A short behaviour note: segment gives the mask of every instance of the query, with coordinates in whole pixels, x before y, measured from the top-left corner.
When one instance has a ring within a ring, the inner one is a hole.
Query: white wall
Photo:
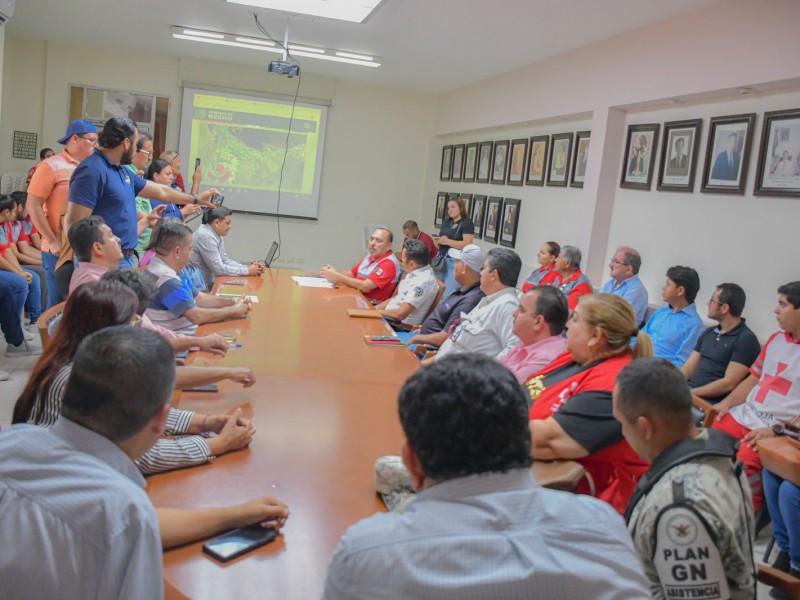
[[[418,215],[430,140],[435,114],[435,98],[429,95],[368,86],[316,77],[303,77],[300,97],[334,100],[334,106],[329,111],[318,221],[281,218],[282,258],[277,265],[315,270],[329,262],[340,268],[350,267],[362,254],[362,224],[371,221],[382,221],[399,233],[403,221]],[[63,134],[68,118],[69,86],[77,84],[168,96],[171,100],[166,146],[177,147],[180,118],[181,81],[264,93],[293,94],[295,82],[260,70],[232,65],[138,55],[58,43],[20,39],[7,36],[0,144],[10,148],[13,129],[43,132],[42,144],[56,146],[55,140]],[[243,259],[262,258],[277,233],[276,218],[247,215],[235,215],[235,229],[227,243],[231,255]],[[13,160],[5,153],[0,158],[0,172],[29,169],[31,162]],[[18,89],[38,91],[21,94]]]

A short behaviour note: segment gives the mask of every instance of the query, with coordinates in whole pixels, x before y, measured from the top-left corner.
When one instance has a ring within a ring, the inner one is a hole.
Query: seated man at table
[[[398,284],[396,295],[380,304],[376,307],[383,316],[399,321],[406,326],[419,325],[427,314],[438,293],[438,285],[430,264],[430,254],[423,241],[411,239],[404,242],[400,261],[405,270],[405,274]]]
[[[724,431],[741,441],[737,457],[745,466],[753,495],[754,509],[758,511],[763,501],[763,491],[760,478],[762,467],[756,447],[758,439],[776,436],[781,430],[775,426],[795,422],[800,414],[800,281],[794,281],[778,287],[778,303],[775,310],[776,318],[781,330],[770,337],[750,370],[749,376],[736,387],[729,395],[715,406],[719,413],[713,427]]]
[[[693,422],[691,392],[679,370],[667,360],[658,358],[643,358],[630,363],[618,375],[613,395],[613,415],[621,423],[623,435],[640,457],[651,464],[649,471],[641,478],[628,505],[625,515],[629,530],[649,578],[652,598],[726,598],[743,600],[755,598],[755,586],[752,533],[754,529],[752,505],[745,475],[737,464],[735,439],[719,431],[706,429],[699,433]],[[691,542],[681,540],[681,530],[693,538]]]
[[[646,597],[647,582],[621,518],[607,504],[590,497],[578,496],[539,487],[531,474],[531,442],[525,394],[511,373],[492,359],[472,354],[451,356],[413,374],[401,389],[398,399],[400,421],[406,438],[402,456],[417,495],[402,514],[394,512],[374,515],[348,528],[330,562],[323,596],[324,600],[400,598],[562,598],[625,599]]]
[[[566,350],[566,343],[563,334],[569,314],[566,297],[557,289],[550,286],[539,285],[534,287],[521,298],[517,309],[514,314],[513,332],[521,341],[499,362],[513,372],[520,384],[524,383],[531,375],[540,371]]]
[[[750,368],[757,358],[761,348],[756,336],[747,326],[741,315],[745,305],[746,297],[744,290],[735,283],[723,283],[716,287],[708,304],[708,318],[716,320],[719,324],[715,327],[709,327],[699,337],[692,353],[680,369],[688,381],[693,394],[714,404],[719,402],[747,377]]]
[[[501,360],[520,339],[513,333],[514,321],[514,313],[519,305],[515,287],[521,268],[521,259],[517,253],[507,248],[494,248],[489,251],[481,273],[481,289],[485,295],[468,315],[462,312],[462,318],[449,333],[436,356],[427,360],[439,359],[450,354],[474,352]]]
[[[638,324],[643,325],[648,307],[648,293],[638,276],[641,265],[641,258],[638,252],[630,247],[619,247],[609,263],[611,279],[603,285],[601,292],[613,294],[622,297],[630,303],[635,312]]]
[[[105,329],[85,339],[76,352],[60,418],[50,429],[18,424],[0,433],[3,460],[0,464],[0,532],[5,540],[15,540],[25,552],[0,552],[0,576],[3,598],[159,598],[163,597],[162,558],[158,519],[145,490],[145,481],[132,462],[159,440],[168,414],[175,369],[172,353],[167,343],[154,333],[128,327]]]
[[[264,272],[264,265],[257,262],[252,262],[246,265],[235,261],[228,257],[225,247],[224,237],[228,235],[232,227],[232,212],[228,207],[220,206],[209,209],[203,214],[202,223],[193,234],[193,249],[190,261],[201,272],[209,290],[212,288],[216,276],[225,275],[258,276]]]
[[[653,346],[653,356],[665,358],[680,368],[687,360],[704,328],[704,325],[697,312],[694,302],[700,287],[700,281],[697,272],[692,268],[684,266],[673,266],[668,269],[666,275],[667,279],[662,291],[662,299],[668,304],[654,312],[642,330],[650,336]]]
[[[156,252],[149,265],[146,274],[154,285],[156,290],[146,314],[156,324],[176,332],[193,335],[200,324],[217,322],[246,316],[250,311],[250,303],[244,298],[225,298],[197,290],[185,278],[178,274],[189,262],[192,250],[192,230],[181,222],[173,221],[162,224],[150,245]]]
[[[407,345],[426,344],[437,347],[441,346],[447,338],[449,330],[460,320],[462,314],[468,314],[484,296],[480,286],[482,268],[485,261],[485,256],[481,248],[474,244],[469,244],[462,249],[459,256],[454,263],[454,278],[460,287],[442,300],[434,311],[423,323],[418,333],[412,333],[408,334],[398,333],[400,337],[407,335]]]
[[[360,291],[368,300],[378,303],[388,299],[392,296],[399,280],[401,271],[396,255],[392,251],[393,233],[385,228],[378,228],[372,234],[369,241],[369,252],[360,263],[356,265],[349,271],[338,271],[330,265],[323,266],[319,274],[333,284],[339,283]]]
[[[416,221],[410,220],[405,222],[403,226],[404,242],[408,239],[420,240],[425,244],[429,251],[429,255],[432,259],[437,253],[437,248],[431,236],[428,234],[420,230]]]

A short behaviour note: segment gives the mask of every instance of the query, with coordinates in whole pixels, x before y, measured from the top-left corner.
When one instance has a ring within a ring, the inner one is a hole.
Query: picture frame
[[[457,195],[457,197],[461,197],[465,203],[466,213],[467,217],[471,215],[472,207],[473,193],[462,193]]]
[[[489,141],[479,143],[478,158],[478,164],[476,170],[476,177],[475,181],[478,183],[489,183],[491,175],[491,168],[493,152],[493,142]]]
[[[657,184],[657,190],[664,191],[693,192],[700,137],[702,132],[702,119],[694,119],[669,122],[664,123],[664,133],[662,143]]]
[[[501,185],[505,184],[509,150],[509,140],[495,141],[492,156],[492,166],[490,183]]]
[[[528,162],[526,170],[525,185],[544,186],[550,138],[547,134],[540,136],[534,136],[530,138],[528,157]]]
[[[440,169],[440,181],[446,181],[450,180],[451,173],[453,146],[451,145],[447,145],[442,148],[442,153]]]
[[[501,223],[499,229],[499,241],[500,245],[512,248],[515,248],[521,203],[521,199],[512,199],[506,198],[503,203],[503,210]]]
[[[498,239],[498,232],[500,221],[502,214],[502,208],[503,198],[491,196],[487,198],[486,211],[486,219],[484,224],[483,239],[489,242],[497,244]]]
[[[476,180],[477,168],[478,142],[465,144],[465,151],[464,164],[463,177],[462,181],[467,182],[472,182]]]
[[[437,197],[435,208],[435,213],[434,224],[436,227],[440,227],[443,225],[448,195],[446,192],[438,192]]]
[[[555,134],[551,136],[551,148],[547,172],[547,186],[566,187],[568,182],[570,167],[570,160],[574,133],[567,133]]]
[[[475,194],[473,197],[472,207],[470,217],[473,222],[474,228],[474,237],[477,239],[482,239],[485,219],[487,213],[486,209],[487,203],[487,196]]]
[[[628,129],[620,183],[620,187],[633,189],[650,190],[651,186],[660,126],[660,124],[643,124],[629,125]]]
[[[583,188],[588,160],[590,143],[591,131],[580,131],[575,133],[575,146],[572,164],[573,165],[570,180],[570,187]]]
[[[453,145],[453,153],[450,180],[458,182],[462,180],[464,161],[464,152],[465,148],[464,144]]]
[[[508,171],[506,181],[506,185],[522,186],[524,182],[528,147],[528,138],[512,139],[510,149],[510,157],[508,163]]]
[[[744,195],[756,118],[756,113],[711,117],[705,157],[704,168],[700,191],[704,193],[714,193]]]
[[[762,137],[759,152],[756,180],[754,188],[754,195],[765,196],[775,196],[795,198],[800,197],[800,108],[787,110],[765,112],[762,130]]]

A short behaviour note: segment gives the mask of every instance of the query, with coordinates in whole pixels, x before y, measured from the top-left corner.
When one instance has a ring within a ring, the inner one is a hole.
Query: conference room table
[[[366,345],[363,336],[392,334],[382,319],[348,317],[348,309],[370,307],[359,293],[343,286],[335,289],[299,286],[291,277],[301,272],[269,268],[262,277],[219,277],[214,289],[219,293],[246,294],[257,297],[248,318],[201,326],[199,333],[219,333],[237,337],[225,357],[197,352],[188,361],[195,365],[251,366],[257,380],[250,389],[228,381],[219,382],[219,393],[183,392],[176,402],[177,407],[212,414],[232,413],[238,407],[258,430],[249,448],[219,457],[202,466],[149,476],[147,490],[156,506],[195,508],[239,504],[262,495],[272,495],[288,504],[291,514],[276,541],[223,565],[202,552],[202,541],[163,552],[166,598],[320,598],[330,557],[345,529],[359,520],[386,509],[374,489],[374,461],[379,456],[400,453],[403,437],[397,413],[396,396],[404,381],[419,367],[419,361],[406,348]],[[542,464],[545,486],[563,477],[565,472]],[[574,462],[568,470],[574,476]]]

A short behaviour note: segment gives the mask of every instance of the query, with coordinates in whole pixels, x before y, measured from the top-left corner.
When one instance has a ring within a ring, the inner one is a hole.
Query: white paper
[[[334,284],[330,283],[325,279],[319,277],[299,276],[294,276],[291,278],[299,284],[302,287],[331,288],[335,288]]]
[[[231,294],[227,293],[217,293],[216,295],[220,297],[226,298],[230,298],[234,299],[242,297],[249,300],[252,303],[259,303],[258,296],[252,295]]]

